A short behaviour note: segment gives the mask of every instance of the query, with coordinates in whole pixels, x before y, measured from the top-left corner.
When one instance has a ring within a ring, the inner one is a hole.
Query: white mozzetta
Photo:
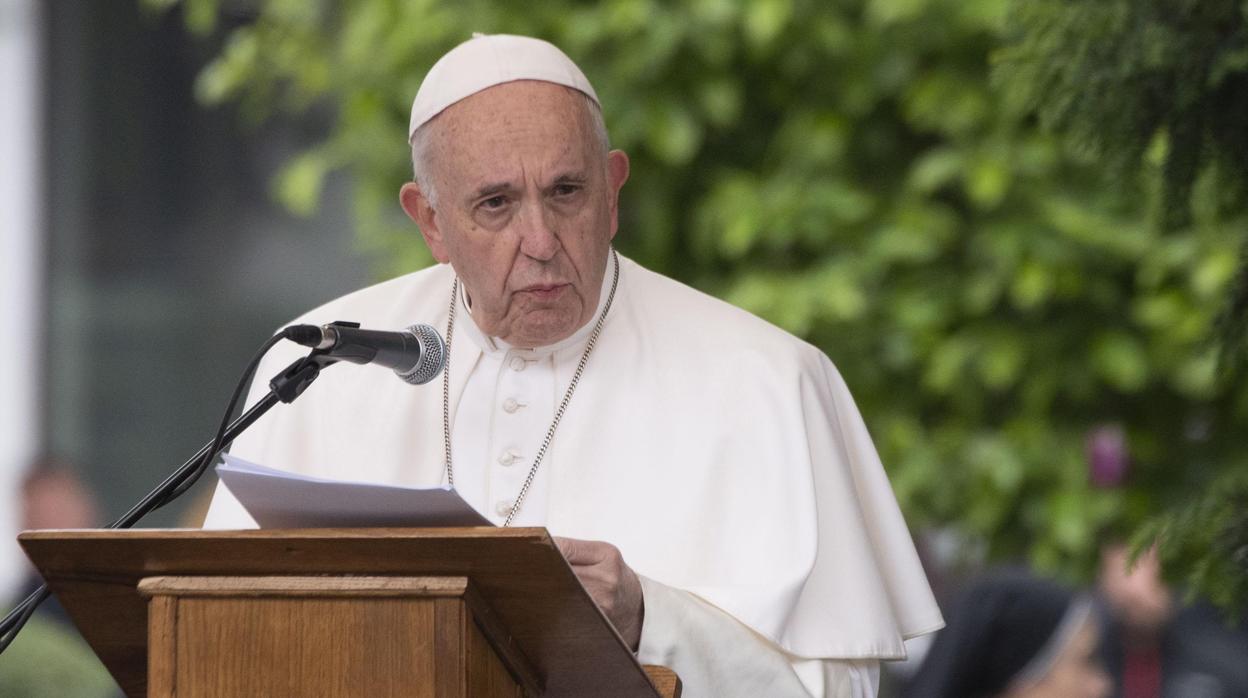
[[[904,658],[903,639],[938,629],[942,621],[876,452],[849,392],[831,362],[818,349],[745,312],[621,258],[619,288],[588,366],[544,462],[541,488],[519,522],[545,525],[555,535],[606,541],[619,547],[627,564],[650,580],[706,601],[795,659]],[[443,482],[441,390],[412,386],[377,368],[334,367],[291,406],[279,406],[236,442],[232,451],[249,460],[310,475],[422,486]],[[480,333],[465,332],[470,316],[460,313],[451,355],[451,406],[457,482],[462,479],[466,497],[495,521],[496,489],[514,484],[488,463],[513,445],[525,470],[583,347],[576,338],[544,359],[550,374],[511,383],[534,366],[509,374],[509,350],[483,349]],[[298,322],[357,321],[372,329],[400,328],[419,321],[445,328],[453,271],[440,265],[350,294],[304,315]],[[217,492],[205,527],[230,528],[254,525],[225,489]],[[252,401],[268,377],[299,355],[299,347],[281,346],[263,363]],[[543,414],[521,427],[501,426],[508,396]]]
[[[685,686],[685,696],[742,697],[875,698],[878,692],[879,665],[876,659],[806,659],[781,651],[769,639],[754,632],[729,615],[690,593],[668,587],[641,575],[646,614],[638,654],[639,662],[676,668]]]

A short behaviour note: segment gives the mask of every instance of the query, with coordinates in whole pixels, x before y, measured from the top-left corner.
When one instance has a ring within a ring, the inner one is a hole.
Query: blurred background
[[[254,349],[285,320],[350,289],[431,263],[396,201],[399,185],[411,176],[405,137],[409,103],[431,62],[475,31],[529,34],[552,40],[580,64],[601,96],[613,144],[631,154],[634,173],[623,193],[620,250],[643,263],[761,315],[825,349],[843,373],[866,418],[942,601],[953,598],[985,567],[1007,562],[1084,589],[1104,579],[1104,559],[1123,543],[1161,538],[1154,583],[1178,606],[1192,593],[1217,618],[1242,615],[1248,595],[1248,393],[1242,380],[1248,298],[1243,255],[1248,217],[1248,3],[1233,0],[621,0],[526,3],[408,0],[0,0],[0,304],[11,331],[0,373],[0,600],[17,594],[28,574],[13,538],[32,508],[24,499],[31,471],[69,473],[93,498],[96,523],[114,518],[210,437],[235,381]],[[145,525],[193,525],[212,483],[205,482]]]

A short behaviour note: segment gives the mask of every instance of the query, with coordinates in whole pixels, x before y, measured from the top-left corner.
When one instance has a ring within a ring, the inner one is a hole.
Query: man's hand
[[[568,538],[554,537],[555,543],[571,565],[578,578],[632,650],[636,651],[639,644],[644,614],[642,590],[638,577],[624,562],[618,549],[609,543]]]

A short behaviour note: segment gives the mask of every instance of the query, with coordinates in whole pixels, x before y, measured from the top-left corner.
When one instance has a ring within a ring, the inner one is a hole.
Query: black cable
[[[251,359],[234,390],[216,434],[210,445],[202,451],[202,458],[197,454],[163,481],[151,492],[121,517],[105,527],[111,529],[129,528],[147,514],[170,503],[194,485],[226,446],[225,435],[232,416],[242,395],[263,358],[278,342],[288,337],[292,327],[269,338]],[[0,655],[6,650],[33,615],[36,609],[50,594],[47,584],[43,584],[15,607],[0,623]]]
[[[219,453],[227,445],[223,443],[225,433],[237,405],[263,358],[278,342],[288,337],[290,327],[269,338],[254,355],[246,368],[231,397],[209,450],[195,470],[161,501],[153,509],[161,508],[180,496],[198,481],[211,465]]]
[[[9,647],[20,631],[29,620],[37,608],[50,594],[46,584],[41,586],[16,607],[0,624],[0,655]]]

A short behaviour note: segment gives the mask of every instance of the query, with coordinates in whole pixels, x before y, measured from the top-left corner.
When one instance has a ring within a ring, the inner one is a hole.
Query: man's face
[[[453,105],[437,117],[428,154],[437,202],[434,206],[413,182],[404,186],[400,196],[404,208],[418,225],[436,260],[453,265],[469,296],[472,316],[482,331],[515,346],[530,347],[557,343],[591,321],[598,304],[610,241],[616,233],[618,192],[628,175],[628,158],[618,150],[606,155],[594,134],[585,97],[563,86],[537,81],[517,81],[488,88]]]
[[[1123,624],[1128,634],[1134,637],[1152,638],[1156,636],[1170,619],[1174,608],[1173,594],[1162,579],[1160,558],[1155,546],[1144,552],[1132,562],[1129,546],[1121,543],[1111,543],[1102,547],[1099,586],[1117,617]]]

